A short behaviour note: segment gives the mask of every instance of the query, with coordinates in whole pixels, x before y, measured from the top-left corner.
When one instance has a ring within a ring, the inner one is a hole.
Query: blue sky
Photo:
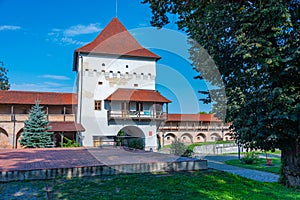
[[[75,49],[93,40],[116,14],[116,7],[115,0],[89,0],[85,1],[73,0],[53,0],[49,1],[31,0],[24,1],[20,0],[0,0],[0,60],[4,62],[5,66],[9,71],[8,75],[12,90],[52,91],[61,92],[72,92],[74,88],[76,73],[72,71],[73,53]],[[163,30],[158,30],[150,26],[151,10],[147,4],[141,4],[139,0],[118,0],[118,8],[117,17],[142,45],[162,57],[157,63],[157,89],[165,96],[174,102],[169,105],[169,113],[196,113],[200,111],[209,111],[211,107],[198,101],[199,97],[198,90],[206,89],[206,83],[192,78],[198,74],[193,69],[188,58],[185,34],[177,31],[177,27],[173,22]]]

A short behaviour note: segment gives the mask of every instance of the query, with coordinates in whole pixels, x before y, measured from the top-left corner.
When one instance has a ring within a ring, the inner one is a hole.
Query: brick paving
[[[66,148],[64,149],[58,148],[56,149],[28,149],[6,150],[0,150],[0,171],[14,171],[27,170],[44,169],[67,168],[71,167],[94,166],[98,166],[102,164],[99,160],[95,159],[95,157],[91,155],[87,149],[83,148]]]
[[[166,154],[163,154],[138,150],[128,150],[121,148],[74,148],[28,149],[6,150],[0,150],[0,172],[11,171],[29,170],[46,169],[81,167],[108,165],[128,164],[162,162],[170,162],[183,161],[196,160],[193,158],[184,158]]]

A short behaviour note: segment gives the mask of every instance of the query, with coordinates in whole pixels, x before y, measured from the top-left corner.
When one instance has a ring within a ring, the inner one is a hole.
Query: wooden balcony
[[[166,120],[167,118],[167,113],[163,112],[158,113],[158,112],[142,111],[108,111],[108,119],[111,120],[121,119],[124,120]]]

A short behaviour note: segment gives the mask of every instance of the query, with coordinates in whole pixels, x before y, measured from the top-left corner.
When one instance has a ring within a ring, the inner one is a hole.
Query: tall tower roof
[[[120,21],[115,16],[109,23],[95,39],[91,42],[75,50],[74,61],[74,66],[73,70],[76,70],[77,58],[78,53],[92,53],[96,54],[115,55],[119,56],[140,57],[149,58],[157,60],[161,58],[147,49],[141,46],[136,40],[128,31]]]

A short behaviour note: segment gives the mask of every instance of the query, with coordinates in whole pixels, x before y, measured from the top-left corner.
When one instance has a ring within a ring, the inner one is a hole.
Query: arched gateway
[[[144,149],[145,147],[145,135],[141,129],[135,126],[125,126],[118,132],[117,139],[117,145],[120,146],[125,146],[131,148],[140,149]]]

